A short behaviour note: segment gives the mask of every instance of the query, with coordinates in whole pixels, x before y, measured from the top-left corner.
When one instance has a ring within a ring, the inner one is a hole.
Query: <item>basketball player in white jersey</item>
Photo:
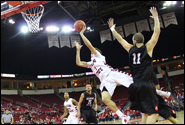
[[[102,100],[113,112],[117,114],[122,121],[123,124],[129,123],[128,122],[131,116],[127,116],[122,113],[117,107],[115,103],[111,100],[111,96],[112,96],[117,85],[118,84],[120,84],[128,88],[131,83],[133,83],[133,79],[132,78],[129,74],[116,71],[108,65],[106,63],[105,57],[102,55],[100,50],[93,47],[89,40],[83,35],[84,31],[85,31],[86,27],[84,26],[80,33],[81,36],[85,44],[91,51],[91,61],[87,62],[81,61],[80,56],[80,50],[82,46],[80,46],[75,40],[74,45],[75,45],[77,50],[76,57],[76,64],[79,66],[87,68],[91,68],[92,70],[100,80],[101,82],[100,88],[101,92]]]
[[[69,95],[66,91],[64,94],[65,101],[64,104],[64,113],[61,117],[62,120],[68,113],[69,111],[69,115],[65,123],[66,124],[79,124],[79,120],[76,116],[76,115],[78,111],[78,107],[77,109],[78,103],[75,99],[69,98]]]

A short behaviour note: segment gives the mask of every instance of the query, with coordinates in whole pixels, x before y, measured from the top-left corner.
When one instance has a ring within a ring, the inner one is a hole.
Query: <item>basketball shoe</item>
[[[162,91],[162,89],[158,90],[156,90],[157,94],[164,97],[169,98],[171,94],[171,92],[166,91]]]
[[[122,124],[127,124],[129,122],[130,118],[130,116],[128,116],[124,115],[122,118]]]

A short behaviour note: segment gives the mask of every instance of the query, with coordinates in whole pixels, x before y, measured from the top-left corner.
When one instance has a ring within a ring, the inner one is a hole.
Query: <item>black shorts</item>
[[[107,91],[108,93],[108,91],[105,86],[104,86],[101,92],[102,94],[103,91]]]
[[[148,114],[158,113],[158,100],[156,90],[154,83],[150,82],[146,80],[145,81],[143,80],[144,81],[139,81],[134,83],[130,85],[128,91],[129,97],[131,104],[131,105],[130,109],[134,110],[138,110],[143,113]]]
[[[165,119],[168,119],[170,115],[175,118],[176,118],[176,114],[174,110],[172,110],[172,108],[166,104],[163,98],[164,97],[162,97],[158,95],[157,94],[158,100],[158,111],[159,115]]]
[[[96,116],[96,112],[92,109],[86,110],[87,109],[82,109],[80,110],[81,114],[80,119],[82,119],[81,122],[83,122],[83,121],[87,123],[98,123]]]

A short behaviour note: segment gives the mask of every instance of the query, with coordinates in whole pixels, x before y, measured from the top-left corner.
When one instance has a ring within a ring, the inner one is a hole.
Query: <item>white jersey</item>
[[[87,62],[88,68],[91,68],[94,74],[95,72],[96,76],[100,79],[101,83],[105,77],[110,73],[112,68],[108,65],[107,66],[105,58],[104,56],[100,54],[101,53],[97,51],[97,54],[94,54],[92,58],[91,56],[91,61]]]
[[[64,106],[68,109],[69,113],[69,115],[76,115],[78,111],[78,110],[77,106],[73,105],[72,100],[72,98],[69,98],[69,100],[64,102]]]

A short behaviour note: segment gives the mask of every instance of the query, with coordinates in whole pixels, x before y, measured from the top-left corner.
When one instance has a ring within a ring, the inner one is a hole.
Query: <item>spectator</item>
[[[113,120],[112,111],[110,111],[108,115],[108,121],[109,121]]]
[[[35,124],[34,120],[32,119],[34,118],[31,118],[30,123]]]
[[[101,114],[99,114],[98,119],[99,117],[99,122],[102,122],[103,121],[102,117],[103,113]]]
[[[29,121],[31,121],[32,115],[31,117],[31,113],[29,113],[28,118]]]
[[[132,119],[136,117],[135,111],[133,110],[131,110],[131,115],[130,115]]]
[[[115,118],[113,119],[118,120],[118,116],[115,112],[114,117]]]
[[[19,107],[18,105],[16,110],[19,110],[17,111],[21,110],[20,105]]]
[[[28,115],[29,114],[29,110],[26,110],[25,115]]]
[[[57,114],[56,119],[56,120],[60,120],[60,118]]]
[[[40,120],[40,124],[44,124],[44,122],[41,118]]]
[[[108,121],[108,111],[105,115],[105,121]]]

